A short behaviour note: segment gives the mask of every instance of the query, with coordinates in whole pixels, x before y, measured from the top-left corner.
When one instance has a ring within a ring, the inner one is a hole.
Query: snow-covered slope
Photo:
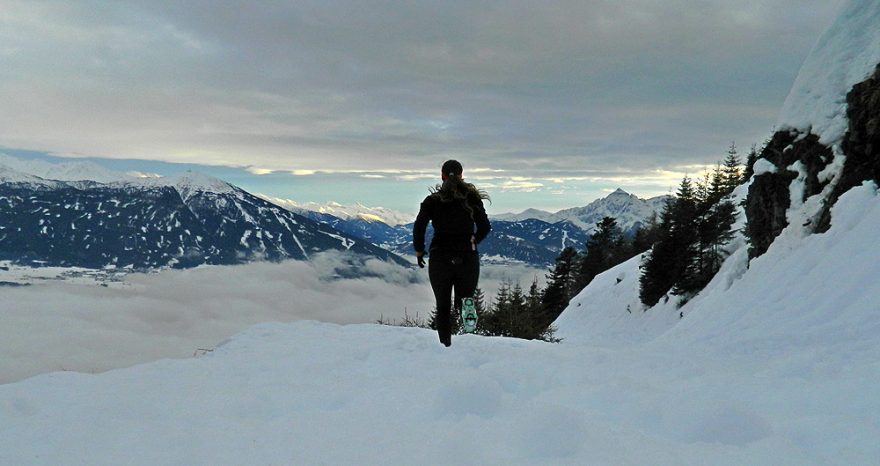
[[[7,165],[0,164],[0,183],[9,184],[25,184],[36,188],[37,187],[51,188],[56,186],[59,184],[30,174],[19,171]]]
[[[234,337],[203,358],[162,361],[92,376],[67,372],[44,375],[0,387],[0,464],[541,464],[774,465],[875,464],[880,454],[880,425],[873,414],[880,408],[880,322],[876,317],[876,297],[880,295],[880,258],[876,247],[880,225],[880,196],[871,183],[847,193],[834,209],[835,224],[826,234],[777,242],[745,272],[743,253],[735,254],[703,295],[685,305],[683,319],[670,303],[644,312],[637,305],[638,264],[633,260],[601,275],[575,299],[558,323],[563,344],[470,336],[455,337],[452,348],[442,348],[432,331],[370,325],[341,326],[311,322],[260,325]]]
[[[743,400],[751,414],[723,426],[726,433],[757,430],[791,434],[792,446],[813,441],[817,450],[811,461],[821,464],[878,464],[880,449],[869,437],[880,433],[874,414],[880,407],[880,392],[869,387],[880,384],[880,321],[877,316],[880,281],[880,199],[876,152],[877,82],[880,6],[876,1],[854,0],[845,3],[840,15],[806,61],[779,120],[783,125],[757,164],[750,183],[736,189],[736,204],[748,199],[735,229],[745,227],[743,213],[749,213],[749,227],[758,233],[772,220],[776,229],[766,247],[753,257],[741,232],[730,246],[731,255],[708,286],[683,306],[674,295],[647,310],[639,301],[639,261],[638,257],[599,276],[574,299],[556,322],[567,344],[621,348],[641,354],[664,354],[680,361],[679,374],[697,382],[719,361],[734,371],[750,366],[717,402]],[[747,430],[739,422],[759,419],[771,404],[786,404],[795,398],[791,419],[766,419],[766,424],[747,422]],[[768,392],[764,396],[753,393],[757,387]],[[706,432],[716,431],[717,426],[705,425]],[[806,426],[819,418],[822,425]],[[803,461],[788,458],[782,463]]]
[[[712,282],[695,298],[680,308],[675,297],[646,310],[639,300],[639,256],[600,275],[577,296],[556,322],[560,336],[570,343],[599,344],[629,344],[635,341],[648,341],[662,335],[662,339],[701,339],[706,346],[721,345],[720,336],[739,341],[750,331],[749,341],[783,334],[801,341],[808,333],[841,332],[837,339],[864,335],[880,350],[880,321],[875,318],[875,301],[880,293],[880,248],[880,200],[876,184],[870,182],[844,195],[833,209],[835,222],[828,232],[803,238],[796,235],[782,235],[763,256],[747,262],[746,245],[740,236],[734,243],[734,250]],[[816,326],[831,323],[831,328]]]

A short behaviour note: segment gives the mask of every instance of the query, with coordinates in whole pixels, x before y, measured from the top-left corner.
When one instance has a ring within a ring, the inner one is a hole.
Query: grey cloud
[[[19,51],[5,55],[14,65],[0,72],[0,95],[11,103],[0,114],[0,144],[110,156],[130,156],[222,164],[242,163],[278,169],[313,168],[360,168],[380,164],[409,169],[432,167],[446,155],[467,154],[475,165],[509,168],[653,167],[710,161],[733,138],[748,146],[769,130],[800,63],[840,3],[816,0],[716,1],[571,1],[518,1],[380,2],[297,1],[248,3],[217,1],[176,2],[14,3],[0,34]]]

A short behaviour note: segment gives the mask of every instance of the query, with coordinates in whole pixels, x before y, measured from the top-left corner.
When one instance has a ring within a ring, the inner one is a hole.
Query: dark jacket
[[[433,224],[434,234],[430,248],[431,253],[440,252],[453,252],[476,251],[475,246],[471,242],[472,236],[476,244],[480,243],[488,234],[491,227],[481,199],[476,192],[470,192],[466,200],[459,200],[443,201],[438,194],[429,194],[421,204],[420,210],[413,228],[413,244],[416,252],[425,250],[425,234],[429,221]],[[464,201],[471,207],[471,213],[464,206]]]

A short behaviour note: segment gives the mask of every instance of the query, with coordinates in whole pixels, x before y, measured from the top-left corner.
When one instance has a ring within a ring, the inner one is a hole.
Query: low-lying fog
[[[427,279],[427,269],[408,269],[374,260],[355,266],[349,258],[331,253],[315,256],[311,262],[256,263],[238,266],[215,266],[184,270],[170,270],[152,274],[131,274],[124,278],[126,285],[106,287],[65,281],[45,281],[24,287],[0,287],[0,383],[7,383],[42,373],[64,370],[97,372],[164,358],[190,357],[257,323],[271,321],[290,321],[308,319],[343,324],[376,322],[379,318],[400,320],[405,314],[427,317],[433,310],[433,297]],[[519,281],[526,289],[536,275],[543,284],[545,271],[523,266],[501,266],[483,265],[480,286],[488,299],[494,296],[502,280]],[[369,278],[337,278],[351,275],[354,267]]]

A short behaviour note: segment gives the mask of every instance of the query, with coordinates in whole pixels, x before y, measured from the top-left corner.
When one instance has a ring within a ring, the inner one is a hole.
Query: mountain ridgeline
[[[308,260],[311,254],[331,250],[348,251],[362,257],[409,264],[401,255],[412,255],[412,223],[390,225],[371,212],[387,213],[397,220],[406,216],[374,209],[364,214],[338,216],[317,210],[307,210],[270,198],[257,196],[215,178],[189,172],[164,178],[134,179],[82,161],[56,165],[34,164],[3,155],[0,159],[0,260],[11,260],[20,264],[104,268],[154,269],[166,267],[183,268],[206,264],[236,264],[259,260]],[[507,220],[493,218],[493,231],[480,247],[484,263],[520,263],[543,268],[551,265],[564,248],[584,248],[595,225],[590,221],[610,215],[623,219],[620,223],[624,231],[634,231],[657,214],[662,198],[645,201],[619,190],[584,207],[545,215],[546,219],[514,218]],[[53,175],[64,180],[47,179]],[[90,177],[101,181],[84,181]],[[334,213],[343,211],[336,205]]]
[[[182,268],[205,264],[236,264],[257,260],[308,259],[311,254],[332,250],[347,251],[364,256],[406,264],[405,260],[358,237],[354,237],[277,206],[222,181],[195,174],[187,173],[162,182],[118,182],[112,183],[51,181],[29,176],[14,176],[13,172],[7,168],[0,180],[0,259],[33,265],[74,266],[97,268],[115,267],[138,269],[169,267]]]
[[[503,214],[491,217],[492,232],[479,247],[483,263],[520,263],[541,268],[552,266],[561,252],[566,248],[583,249],[601,221],[607,217],[615,218],[624,236],[631,237],[640,229],[652,222],[663,208],[670,196],[660,196],[645,200],[619,189],[604,198],[596,200],[583,207],[568,209],[553,213],[532,209],[527,210],[520,214]],[[363,238],[385,249],[404,255],[412,255],[412,223],[391,226],[370,215],[354,215],[343,218],[317,210],[310,210],[293,207],[294,211],[311,219],[331,226],[350,235]],[[430,242],[432,232],[429,226],[426,240]]]

